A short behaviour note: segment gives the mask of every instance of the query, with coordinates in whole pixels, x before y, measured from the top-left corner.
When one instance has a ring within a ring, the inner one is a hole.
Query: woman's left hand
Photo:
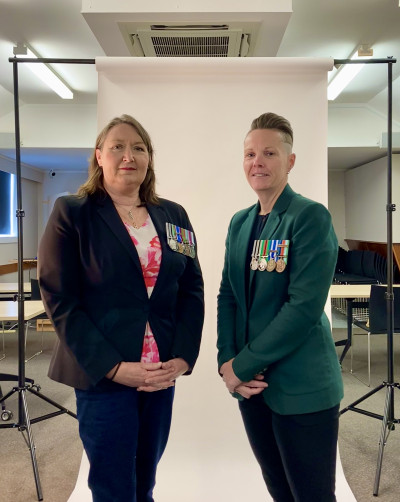
[[[237,393],[248,399],[254,395],[259,394],[269,385],[264,381],[264,375],[256,375],[252,381],[246,382],[241,381],[235,374],[233,370],[232,364],[234,359],[231,359],[222,365],[220,369],[223,379],[230,393]]]
[[[236,388],[241,384],[242,384],[242,382],[235,374],[233,370],[232,364],[234,359],[232,357],[232,359],[223,364],[220,369],[220,373],[222,374],[223,381],[225,382],[227,389],[228,387],[229,392],[234,393]]]
[[[174,358],[168,361],[163,362],[161,368],[168,371],[165,375],[152,377],[151,376],[145,380],[145,386],[138,387],[138,390],[146,391],[150,391],[159,390],[164,388],[168,386],[173,382],[180,376],[189,370],[189,365],[184,359],[180,358]]]

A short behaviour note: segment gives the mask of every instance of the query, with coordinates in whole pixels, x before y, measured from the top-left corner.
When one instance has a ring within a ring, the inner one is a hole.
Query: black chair
[[[31,300],[42,300],[41,296],[38,279],[34,279],[30,278],[31,288]],[[31,356],[26,358],[25,361],[26,362],[41,354],[43,352],[44,342],[44,336],[43,323],[41,329],[41,346],[40,350]],[[29,328],[32,325],[28,322],[26,322],[25,337],[25,354],[26,352],[26,348],[28,332]],[[37,327],[37,320],[48,319],[47,314],[43,313],[35,318],[34,322],[35,322]]]
[[[380,282],[377,277],[375,264],[376,254],[368,251],[356,250],[345,251],[344,249],[339,247],[338,257],[333,282],[341,284],[375,284]]]
[[[368,387],[371,383],[371,335],[387,334],[387,302],[385,295],[387,288],[385,285],[379,285],[373,284],[371,287],[371,291],[368,309],[368,317],[364,320],[353,318],[353,324],[367,332],[368,338]],[[394,333],[400,334],[400,286],[393,286],[394,300],[393,305],[394,315]],[[354,373],[353,368],[353,354],[354,336],[352,337],[351,356],[351,373]]]

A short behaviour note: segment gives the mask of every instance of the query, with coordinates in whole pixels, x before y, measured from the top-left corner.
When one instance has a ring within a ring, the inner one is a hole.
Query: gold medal
[[[267,261],[264,256],[263,258],[260,259],[258,265],[258,270],[261,271],[265,271],[267,267]]]
[[[284,271],[286,267],[286,265],[285,261],[281,258],[276,262],[276,270],[279,274],[280,273]]]
[[[267,262],[267,266],[266,269],[268,272],[272,272],[276,268],[276,264],[275,260],[271,259]]]

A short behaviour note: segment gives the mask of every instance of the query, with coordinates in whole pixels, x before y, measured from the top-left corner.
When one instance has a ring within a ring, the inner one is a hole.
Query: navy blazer
[[[58,338],[49,371],[50,378],[79,389],[87,389],[101,382],[109,371],[120,361],[140,361],[146,322],[151,325],[162,362],[177,356],[183,358],[192,369],[198,356],[204,316],[204,296],[202,275],[196,252],[196,259],[170,249],[167,242],[166,222],[193,231],[186,211],[176,203],[161,199],[159,205],[148,205],[148,210],[159,237],[162,250],[162,258],[157,282],[149,299],[137,251],[109,196],[94,195],[85,197],[68,196],[57,199],[39,247],[39,282],[46,311],[54,325]]]

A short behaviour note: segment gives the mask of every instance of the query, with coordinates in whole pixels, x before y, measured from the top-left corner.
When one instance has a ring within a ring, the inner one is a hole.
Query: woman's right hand
[[[167,376],[168,370],[162,368],[162,362],[153,363],[133,362],[122,362],[113,380],[114,382],[131,387],[139,388],[144,391],[151,392],[161,390],[169,387],[174,386],[174,382],[166,382],[164,381],[162,385],[154,384],[154,383],[150,385],[145,383],[145,380],[151,377],[163,376]],[[106,376],[109,379],[114,373],[117,365],[108,372]]]
[[[239,394],[244,398],[248,399],[254,395],[260,394],[268,385],[267,383],[263,381],[264,377],[263,375],[256,375],[253,380],[247,382],[243,382],[235,388],[235,392]]]

